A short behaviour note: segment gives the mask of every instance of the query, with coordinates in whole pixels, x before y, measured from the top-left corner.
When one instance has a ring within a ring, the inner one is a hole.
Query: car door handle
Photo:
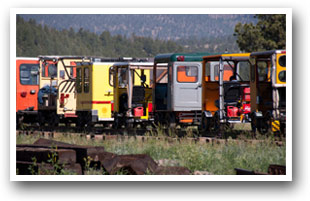
[[[30,94],[35,94],[36,92],[36,90],[30,90]]]

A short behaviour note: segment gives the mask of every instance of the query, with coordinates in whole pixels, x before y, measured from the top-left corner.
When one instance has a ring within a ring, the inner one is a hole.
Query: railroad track
[[[151,133],[153,132],[148,130],[142,129],[133,129],[135,130],[127,129],[107,129],[102,132],[64,132],[58,129],[53,131],[45,130],[16,130],[16,135],[38,135],[42,137],[49,138],[57,138],[63,136],[70,136],[74,137],[78,136],[83,137],[87,140],[102,140],[100,141],[109,140],[116,140],[121,141],[132,140],[143,141],[141,142],[152,140],[159,140],[166,141],[170,143],[189,141],[188,142],[203,144],[205,143],[214,144],[226,144],[230,142],[243,143],[255,144],[260,143],[266,143],[266,140],[252,139],[231,139],[233,138],[226,139],[215,137],[188,137],[185,135],[177,135],[173,137],[171,136],[159,135],[161,136],[155,135],[149,135],[144,133],[148,132]],[[278,146],[283,146],[285,143],[285,138],[280,138],[271,142]]]

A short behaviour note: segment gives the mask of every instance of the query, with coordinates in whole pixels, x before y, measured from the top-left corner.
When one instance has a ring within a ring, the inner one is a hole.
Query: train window
[[[257,64],[258,73],[259,77],[259,81],[267,81],[268,79],[268,65],[266,61],[258,61]]]
[[[112,88],[114,86],[113,75],[113,71],[114,73],[113,68],[113,67],[112,65],[109,69],[109,84]]]
[[[38,78],[39,80],[39,65],[37,64],[21,64],[20,67],[20,83],[23,85],[38,85],[39,83]]]
[[[234,66],[233,62],[223,62],[224,66],[223,81],[229,81],[231,76],[235,75],[234,74],[233,70]],[[219,64],[217,64],[213,66],[214,70],[213,69],[214,75],[214,80],[211,81],[218,81],[219,79]],[[212,73],[212,70],[211,71]]]
[[[247,61],[240,61],[240,63],[239,61],[237,65],[238,71],[238,75],[240,75],[236,77],[238,78],[236,79],[244,81],[249,81],[249,76],[250,78],[249,74],[250,68],[250,63]]]
[[[90,82],[89,67],[85,67],[84,70],[84,93],[88,93],[89,91],[90,85],[89,87]]]
[[[278,77],[281,82],[286,82],[286,71],[285,70],[280,72],[279,71]]]
[[[81,93],[82,91],[81,75],[81,68],[77,68],[76,71],[76,89],[77,93]]]
[[[282,67],[286,67],[286,55],[282,55],[284,56],[280,56],[278,60],[279,65]]]
[[[55,64],[50,64],[48,67],[48,77],[57,77],[57,68]]]
[[[212,79],[210,78],[211,72],[210,73],[211,66],[211,62],[206,62],[205,65],[205,81],[209,81]]]
[[[156,83],[160,83],[164,84],[168,83],[168,67],[161,67],[157,66],[156,71]]]
[[[179,82],[190,83],[197,82],[198,78],[198,67],[196,66],[178,66],[177,69],[177,81]]]
[[[65,79],[65,74],[64,70],[60,70],[60,78]]]
[[[121,88],[125,88],[128,83],[127,78],[127,69],[125,68],[118,68],[118,77],[119,87]]]

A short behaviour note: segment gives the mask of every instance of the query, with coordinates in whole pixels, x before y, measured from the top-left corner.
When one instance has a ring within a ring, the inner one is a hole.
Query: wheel
[[[200,129],[203,136],[207,136],[210,132],[210,128],[211,120],[210,116],[209,118],[204,115],[203,115],[201,120]]]
[[[83,131],[85,128],[85,121],[83,113],[79,113],[77,114],[78,116],[76,123],[76,127],[77,127],[79,131]]]
[[[60,121],[59,117],[56,113],[52,112],[54,113],[50,113],[50,118],[49,116],[50,122],[50,126],[53,128],[58,127],[59,121]]]
[[[40,127],[41,127],[45,126],[46,118],[43,112],[38,112],[38,123]]]
[[[175,129],[176,127],[176,121],[175,114],[173,113],[167,113],[166,116],[166,122],[168,122],[168,127],[171,128]]]
[[[217,111],[211,119],[210,128],[210,130],[216,133],[218,133],[220,130],[220,121],[219,114]]]
[[[272,124],[272,118],[270,114],[268,114],[270,113],[266,114],[262,121],[261,129],[259,131],[260,133],[265,135],[266,134],[272,132],[271,126]]]
[[[154,123],[156,127],[159,127],[160,125],[160,119],[161,121],[160,114],[159,113],[155,113],[154,118]]]
[[[164,114],[161,114],[160,117],[160,125],[161,125],[163,129],[168,129],[170,125],[170,117],[168,113]]]
[[[16,125],[17,129],[23,129],[24,125],[23,124],[24,116],[22,115],[18,115],[17,113],[16,118]]]

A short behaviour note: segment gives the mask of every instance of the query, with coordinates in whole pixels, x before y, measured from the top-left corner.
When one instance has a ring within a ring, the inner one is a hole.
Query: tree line
[[[154,57],[157,53],[182,52],[185,48],[173,41],[168,40],[166,41],[157,39],[153,39],[149,37],[140,37],[133,34],[129,37],[121,35],[111,35],[109,31],[104,31],[100,34],[96,34],[82,28],[76,31],[71,27],[67,29],[59,30],[38,24],[32,19],[26,21],[21,17],[17,15],[16,38],[16,51],[17,56],[24,56],[35,57],[39,55],[81,55],[107,57],[123,57],[127,56],[136,57]]]

